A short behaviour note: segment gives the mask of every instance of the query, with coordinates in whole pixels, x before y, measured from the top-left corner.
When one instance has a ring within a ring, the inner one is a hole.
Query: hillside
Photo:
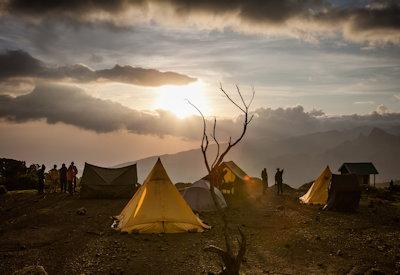
[[[219,271],[219,259],[203,249],[210,245],[222,245],[222,224],[216,213],[201,213],[200,218],[213,227],[203,233],[173,234],[121,234],[111,229],[111,216],[118,214],[128,201],[123,199],[105,200],[83,199],[62,194],[37,195],[36,192],[24,193],[11,192],[6,196],[0,198],[0,274],[10,274],[19,269],[32,264],[42,265],[49,274],[205,274]],[[252,201],[228,201],[227,214],[233,226],[240,225],[248,241],[246,257],[243,267],[244,274],[361,274],[383,274],[394,274],[400,270],[399,255],[400,240],[398,203],[386,201],[373,197],[363,196],[359,210],[354,213],[344,213],[329,211],[321,211],[319,206],[303,205],[296,200],[303,192],[285,189],[283,196],[277,196],[271,187],[264,196]],[[78,215],[76,211],[83,206],[87,211],[86,215]]]
[[[360,128],[340,131],[336,130],[291,137],[284,139],[263,138],[259,139],[247,139],[228,155],[226,159],[235,161],[240,166],[251,176],[258,176],[262,168],[266,167],[271,179],[276,167],[285,168],[284,181],[292,186],[298,187],[316,177],[325,166],[329,164],[333,171],[337,171],[342,162],[360,161],[373,161],[380,173],[377,178],[378,181],[385,181],[392,178],[400,178],[400,137],[378,128]],[[161,157],[173,181],[189,182],[194,181],[205,175],[206,172],[201,154],[198,149],[167,155],[162,155]],[[154,156],[149,158],[138,160],[138,167],[139,181],[143,181],[143,178],[154,164],[158,156]],[[120,166],[136,162],[120,164]],[[211,147],[211,151],[216,148]]]

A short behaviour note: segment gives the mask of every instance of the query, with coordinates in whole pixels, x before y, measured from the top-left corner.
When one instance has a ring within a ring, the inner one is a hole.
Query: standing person
[[[78,172],[77,168],[74,164],[74,162],[71,162],[70,167],[69,165],[67,173],[67,177],[69,192],[71,195],[76,192],[76,176]]]
[[[72,164],[68,167],[67,174],[67,181],[68,191],[70,195],[73,195],[73,169]]]
[[[261,173],[261,176],[263,184],[263,194],[265,194],[268,187],[268,176],[266,168],[264,168]]]
[[[73,192],[76,193],[77,179],[78,170],[76,166],[75,167],[74,162],[71,162],[71,163],[73,170]]]
[[[38,180],[38,192],[39,194],[43,194],[44,192],[44,188],[45,172],[45,166],[43,163],[41,167],[37,172]]]
[[[67,169],[65,163],[63,163],[62,166],[59,171],[60,181],[61,192],[67,192]]]
[[[57,165],[55,165],[52,167],[54,168],[49,171],[49,177],[51,181],[51,186],[50,188],[51,192],[56,192],[57,186],[59,182],[60,176],[59,178],[59,173],[57,169]]]
[[[275,182],[277,189],[277,194],[283,194],[283,173],[284,169],[280,170],[278,167],[277,170],[275,174]]]

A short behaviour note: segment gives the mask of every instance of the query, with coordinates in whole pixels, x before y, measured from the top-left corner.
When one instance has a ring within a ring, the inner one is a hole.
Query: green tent
[[[138,179],[137,176],[137,168],[136,164],[118,168],[107,168],[96,166],[85,162],[85,165],[81,181],[81,187],[80,196],[83,198],[131,198],[134,194]]]

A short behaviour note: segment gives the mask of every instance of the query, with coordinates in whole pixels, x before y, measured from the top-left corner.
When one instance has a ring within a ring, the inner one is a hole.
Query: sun
[[[200,80],[196,81],[196,82],[183,86],[167,85],[160,87],[157,91],[158,96],[156,100],[154,105],[154,109],[162,109],[167,110],[171,112],[180,118],[184,118],[192,115],[196,115],[199,113],[186,101],[189,100],[194,104],[201,109],[204,114],[207,114],[209,110],[205,94],[205,87],[204,83]]]

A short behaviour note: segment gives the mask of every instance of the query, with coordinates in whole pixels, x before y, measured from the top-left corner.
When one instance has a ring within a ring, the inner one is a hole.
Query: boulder
[[[75,212],[79,215],[86,215],[87,211],[86,208],[82,207],[80,208]]]

